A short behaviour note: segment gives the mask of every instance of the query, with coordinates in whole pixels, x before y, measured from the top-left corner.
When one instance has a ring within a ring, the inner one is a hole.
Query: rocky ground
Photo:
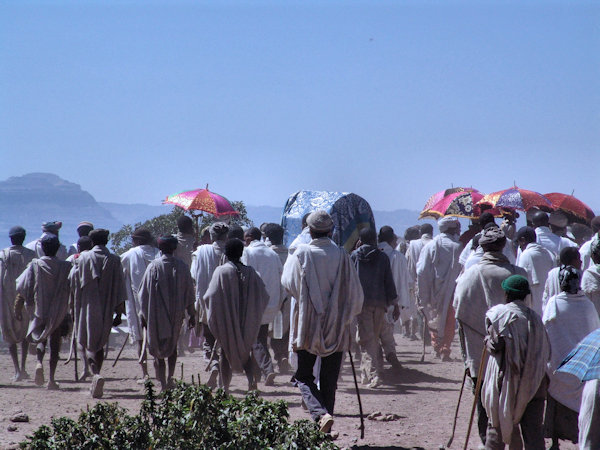
[[[345,360],[339,384],[336,405],[334,430],[340,433],[336,442],[340,447],[401,449],[406,448],[438,449],[446,445],[451,432],[453,418],[463,373],[463,366],[459,359],[459,350],[456,342],[453,350],[454,362],[441,362],[428,352],[424,362],[420,361],[422,341],[411,341],[397,334],[398,356],[404,367],[401,371],[386,370],[385,385],[377,389],[369,389],[361,386],[360,390],[365,418],[365,438],[360,438],[358,405],[349,361]],[[11,448],[41,425],[49,423],[51,417],[64,416],[76,417],[81,409],[96,402],[89,396],[89,382],[74,382],[74,366],[60,363],[56,374],[61,390],[51,391],[35,386],[32,381],[12,382],[13,370],[7,347],[0,344],[0,448]],[[103,371],[106,381],[103,401],[116,402],[136,412],[143,397],[143,386],[137,383],[140,373],[133,346],[126,346],[120,361],[113,369],[112,364],[124,337],[116,336],[111,345],[117,348],[111,350]],[[309,417],[302,407],[297,389],[289,383],[290,375],[279,375],[274,386],[269,388],[259,383],[260,394],[269,400],[282,399],[288,403],[292,420]],[[182,372],[184,380],[191,381],[192,374],[206,382],[205,364],[197,352],[180,357],[176,372],[178,379]],[[463,448],[473,396],[466,388],[460,407],[456,434],[451,448]],[[232,395],[243,396],[247,386],[245,376],[237,373],[232,382]],[[11,416],[21,411],[29,417],[29,422],[11,422]],[[471,434],[469,448],[478,448],[479,442],[475,428]],[[26,365],[31,375],[35,366],[34,357],[30,356]],[[574,445],[561,442],[561,449],[577,449]],[[376,420],[366,419],[372,413],[382,413]],[[387,416],[391,421],[380,420]],[[66,352],[60,356],[66,358]]]

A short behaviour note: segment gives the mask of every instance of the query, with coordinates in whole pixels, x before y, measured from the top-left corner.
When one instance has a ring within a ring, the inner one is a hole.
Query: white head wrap
[[[460,223],[456,217],[447,216],[439,219],[437,223],[438,223],[438,225],[439,231],[443,233],[449,230],[454,228],[458,228],[460,225]]]
[[[312,213],[307,217],[306,221],[309,228],[317,232],[326,232],[330,231],[333,227],[333,222],[331,217],[325,210],[319,210]]]

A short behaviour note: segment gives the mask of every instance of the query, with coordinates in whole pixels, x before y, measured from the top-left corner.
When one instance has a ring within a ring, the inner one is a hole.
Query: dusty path
[[[460,361],[443,363],[428,353],[424,363],[420,362],[421,344],[396,335],[399,359],[405,368],[397,373],[387,368],[384,387],[373,390],[361,386],[361,394],[365,415],[378,411],[384,414],[396,414],[400,419],[389,422],[365,420],[365,438],[360,440],[358,408],[349,362],[345,361],[339,385],[336,403],[336,421],[334,427],[340,434],[337,443],[340,447],[414,448],[437,449],[449,439],[453,416],[462,377],[463,365]],[[65,415],[75,418],[81,409],[96,402],[89,397],[89,383],[74,383],[73,364],[65,366],[61,360],[56,376],[62,390],[52,391],[36,387],[31,381],[12,383],[12,364],[5,345],[0,347],[0,447],[5,448],[20,441],[40,425],[49,423],[51,417]],[[127,346],[123,354],[124,358],[112,369],[112,363],[117,351],[111,351],[102,373],[107,379],[103,401],[117,402],[136,413],[143,395],[143,387],[136,382],[140,375],[133,347]],[[282,399],[288,403],[292,419],[308,418],[308,414],[301,408],[298,390],[288,382],[289,375],[277,377],[275,387],[265,387],[261,382],[258,387],[264,397],[271,400]],[[452,448],[459,449],[464,445],[468,417],[473,397],[470,390],[466,389],[461,406],[456,434]],[[191,375],[200,373],[202,381],[207,380],[202,359],[198,352],[181,357],[185,380],[191,381]],[[30,416],[30,423],[19,423],[15,432],[8,431],[11,415],[21,409]],[[246,387],[245,377],[240,374],[233,376],[232,393],[237,396],[244,395]],[[477,431],[473,430],[469,448],[478,448]],[[29,356],[27,367],[31,375],[35,366],[34,357]],[[561,449],[577,449],[573,444],[561,443]],[[459,358],[459,350],[455,342],[452,356]],[[123,338],[118,336],[112,344],[118,348]],[[180,363],[175,373],[180,376]],[[64,351],[60,356],[66,358]]]

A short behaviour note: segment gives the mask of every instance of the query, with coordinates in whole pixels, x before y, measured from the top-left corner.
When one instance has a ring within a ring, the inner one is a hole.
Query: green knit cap
[[[520,295],[524,297],[531,292],[529,286],[528,279],[520,275],[512,275],[504,280],[501,285],[505,292]]]

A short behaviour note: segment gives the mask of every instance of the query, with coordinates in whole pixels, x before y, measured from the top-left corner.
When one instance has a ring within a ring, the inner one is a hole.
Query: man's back
[[[389,259],[385,253],[374,246],[370,245],[363,245],[352,253],[352,260],[356,267],[363,290],[364,296],[364,305],[385,308],[391,305],[393,301],[397,296],[396,290],[392,276]]]
[[[535,311],[541,316],[542,312],[542,301],[544,289],[549,272],[555,266],[552,254],[545,248],[539,244],[535,243],[530,243],[519,257],[518,266],[524,268],[527,272],[531,288],[532,308]]]

